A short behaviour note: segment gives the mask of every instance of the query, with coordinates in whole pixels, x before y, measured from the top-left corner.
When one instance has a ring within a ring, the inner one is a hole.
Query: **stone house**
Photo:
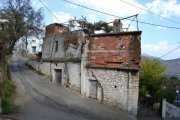
[[[139,73],[138,73],[140,58],[140,38],[141,32],[137,31],[138,32],[124,32],[104,34],[94,34],[89,42],[89,47],[86,47],[85,51],[83,56],[84,60],[82,60],[83,68],[82,75],[83,75],[81,83],[81,94],[85,95],[92,98],[100,100],[127,111],[136,117],[137,111],[138,96],[139,88]]]
[[[52,78],[52,82],[55,83],[59,84],[61,86],[67,86],[72,89],[80,92],[81,68],[81,51],[82,41],[83,41],[85,37],[84,36],[85,34],[81,31],[67,32],[67,28],[62,25],[58,24],[52,24],[46,27],[46,35],[43,41],[42,54],[42,65],[45,69],[42,69],[42,73],[44,73]],[[53,28],[54,25],[54,35],[50,32]],[[71,41],[69,40],[72,39]]]
[[[60,24],[52,24],[46,27],[46,34],[43,41],[42,54],[42,61],[40,64],[30,63],[37,70],[51,77],[52,82],[60,85],[61,86],[65,86],[82,94],[86,96],[97,100],[104,103],[110,104],[117,107],[129,112],[131,115],[136,116],[137,114],[138,101],[139,85],[139,66],[141,51],[140,41],[141,39],[141,31],[123,32],[121,28],[117,29],[118,26],[122,26],[120,20],[115,20],[116,24],[114,24],[115,29],[113,33],[94,34],[88,35],[81,30],[70,32],[68,32],[68,29],[64,26]]]

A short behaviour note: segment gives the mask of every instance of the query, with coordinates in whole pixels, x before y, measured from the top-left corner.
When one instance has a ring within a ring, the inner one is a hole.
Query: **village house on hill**
[[[58,84],[60,86],[64,86],[76,91],[86,96],[104,103],[110,104],[117,107],[129,112],[131,115],[136,116],[137,114],[138,103],[139,83],[139,65],[141,53],[141,31],[122,32],[122,26],[121,21],[117,19],[114,22],[113,29],[113,33],[89,34],[85,34],[83,30],[69,31],[69,29],[63,25],[57,23],[46,26],[46,31],[45,36],[43,40],[42,53],[42,60],[41,64],[37,64],[34,68],[39,71],[51,77],[53,83]]]

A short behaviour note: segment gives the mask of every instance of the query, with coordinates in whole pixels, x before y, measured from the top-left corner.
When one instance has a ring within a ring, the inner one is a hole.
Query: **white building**
[[[28,42],[26,46],[26,39],[25,41],[26,38],[22,38],[18,41],[16,45],[18,50],[21,51],[25,51],[29,54],[36,54],[42,51],[42,45],[43,41],[44,40],[40,39],[37,38],[33,36],[28,38],[27,38],[27,42]]]

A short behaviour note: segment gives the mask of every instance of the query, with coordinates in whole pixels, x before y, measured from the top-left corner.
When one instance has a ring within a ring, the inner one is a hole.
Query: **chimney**
[[[122,24],[120,19],[115,19],[113,22],[113,33],[123,32],[122,29]]]

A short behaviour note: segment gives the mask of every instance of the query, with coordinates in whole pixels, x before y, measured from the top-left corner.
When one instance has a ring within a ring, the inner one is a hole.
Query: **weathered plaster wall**
[[[61,62],[55,63],[55,62],[50,64],[50,62],[44,62],[32,61],[28,61],[27,64],[37,71],[43,74],[52,78],[52,82],[56,84],[57,84],[57,82],[55,78],[56,78],[55,70],[59,69],[62,70],[61,86],[67,86],[72,89],[76,91],[80,91],[80,79],[81,81],[80,74],[81,76],[80,72],[81,68],[80,70],[80,63],[66,62],[68,63],[59,63]]]
[[[81,72],[80,74],[81,70],[80,63],[75,63],[69,62],[68,61],[67,66],[69,77],[69,87],[74,90],[80,92],[80,88],[81,76]]]
[[[26,61],[28,62],[26,64],[31,67],[35,70],[47,76],[50,76],[50,63],[46,62],[30,61]]]
[[[42,51],[43,51],[42,54],[42,59],[48,59],[52,58],[50,59],[57,58],[63,58],[64,56],[64,34],[57,34],[59,35],[49,36],[44,38],[43,42],[43,46]],[[58,51],[55,51],[55,41],[58,41]]]
[[[56,79],[56,71],[54,70],[61,70],[62,74],[61,72],[61,79],[60,77],[61,81],[61,86],[66,86],[67,84],[67,76],[65,70],[65,64],[63,63],[51,63],[51,72],[50,70],[52,77],[52,82],[56,84],[58,84],[58,81]]]
[[[78,46],[74,46],[73,44],[69,44],[67,49],[65,49],[65,44],[68,44],[66,43],[65,42],[65,38],[66,40],[67,33],[65,33],[57,34],[52,36],[52,35],[45,37],[43,41],[42,56],[42,60],[45,61],[56,61],[60,62],[65,61],[72,61],[72,59],[79,59],[80,61],[81,57],[81,51],[84,38],[85,34],[81,31],[74,31],[73,33],[77,35],[77,38]],[[55,48],[55,44],[56,40],[58,43],[58,49],[56,52]]]

